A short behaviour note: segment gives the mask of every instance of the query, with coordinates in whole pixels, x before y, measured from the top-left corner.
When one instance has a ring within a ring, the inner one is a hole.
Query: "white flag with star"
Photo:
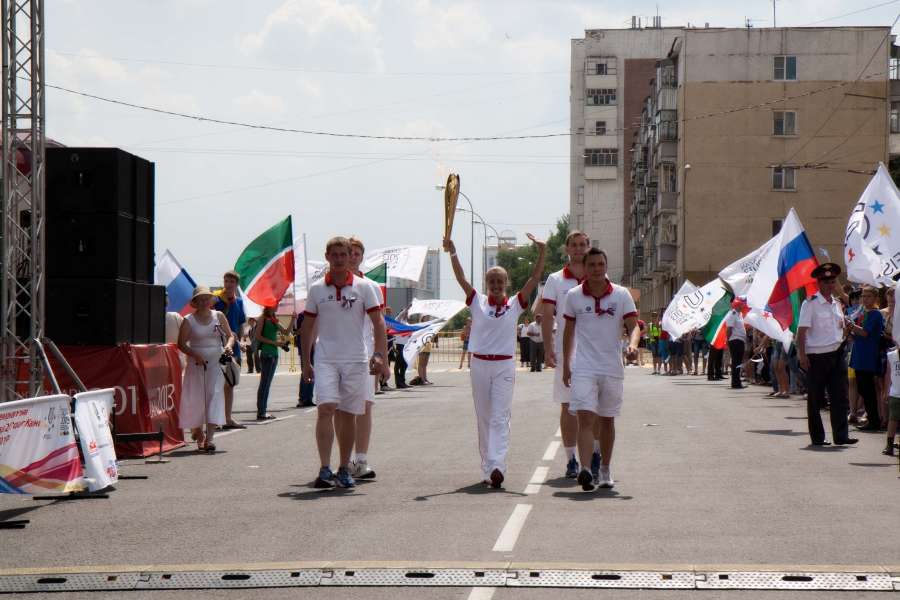
[[[893,276],[900,272],[900,193],[883,163],[879,163],[879,167],[862,194],[852,211],[845,234],[844,257],[848,279],[853,282],[875,285],[894,286]]]
[[[710,319],[713,308],[726,292],[725,288],[721,280],[717,278],[700,288],[693,285],[690,281],[686,280],[667,308],[661,322],[662,328],[676,339],[691,330],[702,328]]]

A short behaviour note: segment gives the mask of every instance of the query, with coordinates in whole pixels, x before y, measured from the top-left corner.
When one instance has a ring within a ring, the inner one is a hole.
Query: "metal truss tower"
[[[2,19],[2,217],[0,224],[0,310],[2,369],[0,373],[0,402],[39,394],[44,373],[36,341],[44,337],[45,313],[45,191],[44,0],[0,0]]]

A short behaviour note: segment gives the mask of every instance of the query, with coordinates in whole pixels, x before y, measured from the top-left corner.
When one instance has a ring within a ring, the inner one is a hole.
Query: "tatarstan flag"
[[[726,328],[724,322],[725,318],[730,310],[733,297],[732,293],[726,292],[717,303],[712,307],[710,319],[703,331],[705,339],[709,342],[711,346],[717,349],[723,349],[727,344]]]
[[[383,263],[364,274],[367,278],[379,284],[382,295],[382,303],[386,303],[387,269],[387,263]]]
[[[294,280],[294,259],[291,216],[288,217],[267,230],[251,242],[236,260],[235,270],[240,276],[241,285],[247,297],[253,302],[261,306],[276,306]]]

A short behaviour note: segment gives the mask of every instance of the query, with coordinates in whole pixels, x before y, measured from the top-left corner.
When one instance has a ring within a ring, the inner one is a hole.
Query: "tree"
[[[537,250],[533,244],[510,250],[499,250],[497,263],[508,271],[510,282],[510,290],[515,291],[521,289],[530,276],[534,264],[537,259]],[[565,247],[565,240],[569,232],[568,216],[565,215],[557,220],[555,231],[551,233],[547,240],[547,251],[544,270],[541,276],[541,281],[545,281],[548,275],[561,269],[566,262]]]

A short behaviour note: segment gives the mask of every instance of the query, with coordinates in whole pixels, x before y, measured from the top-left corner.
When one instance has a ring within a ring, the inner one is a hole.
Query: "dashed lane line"
[[[536,467],[536,469],[524,491],[525,494],[538,494],[542,485],[546,480],[549,472],[549,467],[543,466]]]
[[[548,446],[542,458],[543,461],[553,461],[561,445],[561,440],[552,440]]]
[[[507,522],[501,531],[499,536],[493,548],[493,552],[511,552],[514,547],[520,533],[523,528],[528,515],[532,509],[532,505],[526,504],[517,504]]]

